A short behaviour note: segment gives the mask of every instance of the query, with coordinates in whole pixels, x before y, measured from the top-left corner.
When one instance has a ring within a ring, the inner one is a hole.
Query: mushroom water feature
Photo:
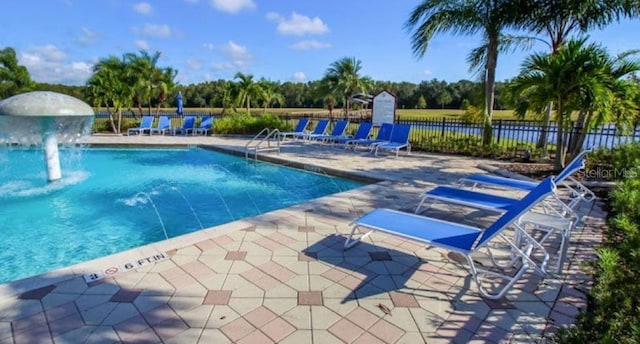
[[[94,116],[94,111],[88,104],[74,97],[54,92],[36,91],[13,96],[0,102],[0,142],[9,145],[15,145],[33,147],[43,147],[45,156],[48,181],[54,181],[62,178],[58,148],[59,144],[72,145],[80,143],[82,138],[91,133]]]

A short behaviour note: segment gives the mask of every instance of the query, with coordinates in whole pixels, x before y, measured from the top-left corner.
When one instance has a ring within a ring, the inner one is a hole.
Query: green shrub
[[[613,149],[599,148],[595,150],[587,156],[586,167],[587,171],[597,171],[599,176],[612,180],[623,180],[635,176],[640,173],[637,166],[640,166],[640,143],[632,143],[617,146]]]
[[[597,249],[597,261],[590,265],[595,283],[589,293],[589,302],[587,311],[579,315],[574,326],[559,331],[553,341],[563,343],[637,343],[640,338],[640,230],[640,176],[633,174],[620,177],[615,190],[610,193],[611,207],[608,225],[604,230],[604,245]],[[610,164],[618,169],[631,169],[637,166],[640,155],[640,146],[634,144],[617,147],[610,155],[599,151],[594,156],[595,160]]]
[[[269,114],[256,117],[244,113],[222,117],[214,120],[213,125],[213,132],[218,135],[240,134],[247,135],[255,135],[265,128],[268,128],[272,129],[285,127],[284,123],[277,117]]]
[[[443,137],[439,135],[435,136],[424,136],[419,138],[417,142],[412,142],[412,149],[420,150],[430,152],[467,155],[500,159],[512,159],[516,157],[522,157],[525,149],[529,150],[531,160],[541,155],[540,150],[536,149],[533,144],[517,144],[515,149],[497,143],[493,143],[487,146],[483,146],[481,137],[477,136],[465,137],[454,137],[447,135]]]
[[[110,122],[108,118],[101,118],[98,120],[94,120],[93,128],[94,132],[103,133],[113,133],[113,130],[111,126]],[[121,132],[126,133],[129,128],[138,127],[140,124],[140,120],[138,120],[127,118],[123,118],[121,125]],[[117,126],[117,121],[116,124]]]

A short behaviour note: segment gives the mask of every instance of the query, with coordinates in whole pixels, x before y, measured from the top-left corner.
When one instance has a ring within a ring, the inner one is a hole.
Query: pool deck
[[[600,243],[606,215],[599,201],[579,206],[582,221],[573,233],[563,274],[544,278],[528,273],[500,301],[483,300],[460,258],[445,251],[377,232],[349,251],[341,250],[352,221],[372,209],[384,207],[413,212],[423,191],[435,185],[452,183],[462,176],[483,171],[477,166],[491,161],[466,157],[418,153],[398,157],[376,157],[365,151],[354,152],[313,144],[286,142],[279,153],[260,153],[263,157],[317,172],[350,175],[379,182],[283,209],[248,218],[0,286],[0,343],[318,343],[394,343],[539,342],[562,327],[573,323],[578,312],[586,307],[586,292],[592,284],[583,264],[595,259],[594,247]],[[87,140],[93,145],[205,145],[239,153],[243,153],[247,138],[94,135]],[[485,228],[494,218],[491,213],[437,204],[422,214]],[[94,272],[94,281],[86,282]]]

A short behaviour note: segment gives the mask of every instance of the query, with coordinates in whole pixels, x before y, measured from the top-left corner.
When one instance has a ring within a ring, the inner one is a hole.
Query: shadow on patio
[[[343,247],[346,237],[334,234],[326,237],[303,250],[303,254],[333,266],[333,268],[323,273],[322,276],[352,291],[342,300],[343,304],[351,300],[356,300],[388,293],[395,306],[406,306],[413,305],[418,306],[418,301],[414,295],[422,297],[450,298],[449,294],[451,287],[457,283],[459,279],[465,277],[459,275],[457,271],[449,271],[443,268],[444,264],[441,260],[431,262],[412,254],[395,249],[382,246],[378,246],[365,241],[344,252]],[[424,250],[430,247],[407,241],[403,241],[401,247],[411,250],[420,249]],[[428,279],[432,280],[433,288],[425,289],[417,287]],[[386,237],[382,242],[391,244],[401,240],[391,237]],[[469,283],[464,283],[464,290],[456,290],[463,293],[469,289]],[[439,253],[435,253],[443,259],[448,259]]]

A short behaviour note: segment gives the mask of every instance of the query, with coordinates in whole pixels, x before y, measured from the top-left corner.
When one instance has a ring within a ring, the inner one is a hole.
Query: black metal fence
[[[443,145],[472,145],[480,142],[482,138],[483,126],[478,123],[469,123],[458,119],[443,118],[439,119],[423,119],[397,120],[398,123],[412,124],[410,142],[417,147],[425,147]],[[534,146],[540,138],[543,128],[540,122],[515,120],[494,120],[493,125],[493,143],[507,149],[519,149],[529,146]],[[582,146],[594,148],[601,147],[612,148],[621,143],[640,142],[640,125],[635,127],[631,132],[623,133],[612,123],[601,127],[590,129]],[[359,122],[371,121],[371,111],[353,111],[348,116],[343,113],[339,113],[331,115],[327,113],[308,113],[282,114],[278,115],[283,122],[293,128],[300,118],[308,118],[315,122],[320,119],[331,119],[333,124],[336,120],[347,119],[351,122],[347,129],[347,133],[355,133]],[[172,121],[172,126],[181,126],[183,116],[191,115],[202,118],[208,116],[220,117],[220,114],[198,112],[200,113],[186,113],[181,116],[175,113],[162,113],[158,115],[169,116]],[[97,113],[94,122],[94,131],[101,131],[110,130],[108,115],[104,113]],[[552,144],[556,142],[557,128],[554,124],[546,128],[548,142]],[[137,123],[139,116],[128,113],[122,116],[129,123]],[[569,132],[569,138],[579,135],[584,129],[574,126]]]
[[[483,125],[478,123],[469,123],[458,119],[443,118],[439,119],[425,119],[397,120],[398,123],[411,124],[410,143],[418,146],[462,144],[480,143],[482,139]],[[539,140],[543,130],[541,123],[533,121],[507,120],[495,120],[493,124],[493,133],[492,137],[493,143],[508,149],[518,149],[529,146],[535,146]],[[635,127],[631,132],[623,133],[612,124],[590,129],[583,143],[583,148],[595,148],[599,147],[612,148],[621,143],[640,142],[640,125]],[[347,131],[354,134],[359,122],[372,120],[370,115],[349,116],[350,124]],[[281,116],[282,120],[293,126],[299,117],[304,117],[313,119],[327,118],[327,116],[314,116],[301,114],[293,116]],[[547,142],[553,145],[556,141],[557,127],[552,124],[546,128]],[[569,140],[579,135],[584,129],[574,125],[568,133]],[[332,120],[347,119],[343,116],[335,116]]]

